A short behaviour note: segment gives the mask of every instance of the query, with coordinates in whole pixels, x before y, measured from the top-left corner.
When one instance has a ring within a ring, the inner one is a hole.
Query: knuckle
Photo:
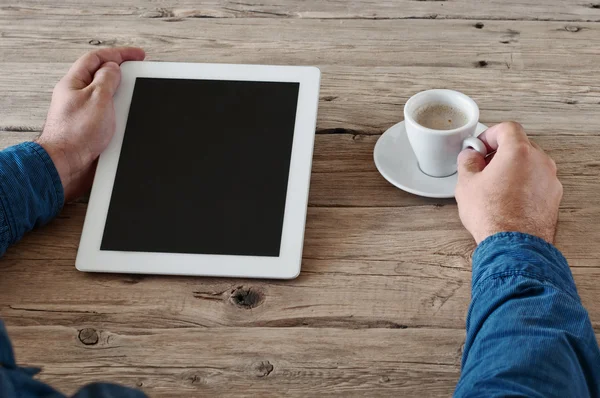
[[[508,141],[513,142],[526,142],[529,146],[529,142],[522,126],[519,122],[510,121],[501,123],[501,133]]]
[[[514,147],[514,148],[513,152],[516,157],[525,158],[529,157],[533,148],[527,143],[525,142],[518,142]]]
[[[523,126],[519,123],[515,121],[509,121],[501,123],[509,130],[522,133],[524,131]]]

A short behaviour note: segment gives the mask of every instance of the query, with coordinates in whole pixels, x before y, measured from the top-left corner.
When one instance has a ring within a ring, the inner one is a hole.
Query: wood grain
[[[80,340],[81,329],[58,326],[50,327],[38,326],[29,328],[15,327],[9,329],[17,347],[17,354],[27,363],[40,365],[52,369],[43,372],[42,380],[58,383],[66,392],[71,393],[84,382],[99,381],[108,376],[132,387],[140,387],[151,395],[170,396],[224,395],[229,396],[278,395],[282,392],[296,396],[309,396],[325,393],[380,396],[396,393],[412,396],[426,390],[430,396],[448,396],[452,390],[451,385],[458,376],[464,332],[459,330],[407,329],[378,329],[356,330],[296,328],[211,328],[148,329],[144,331],[116,328],[86,330],[87,335],[94,335],[95,344],[86,345]],[[49,352],[43,362],[39,362],[39,351]],[[52,341],[52,349],[48,350],[46,344]]]
[[[68,393],[91,381],[112,381],[143,389],[152,397],[324,395],[373,396],[450,396],[458,377],[471,282],[470,259],[475,244],[461,225],[454,200],[423,199],[394,188],[379,175],[372,160],[373,146],[383,132],[402,119],[402,106],[413,93],[429,88],[455,88],[473,97],[481,107],[481,121],[489,125],[505,120],[520,120],[534,140],[556,160],[565,192],[561,208],[557,245],[568,258],[581,297],[596,330],[600,330],[600,247],[599,209],[600,87],[597,77],[600,36],[600,4],[594,1],[562,1],[492,0],[475,4],[471,0],[435,1],[390,0],[332,1],[290,1],[98,0],[91,3],[78,0],[8,0],[0,5],[0,148],[34,138],[41,132],[53,87],[75,59],[87,51],[106,46],[135,45],[146,48],[149,60],[317,65],[323,71],[302,272],[295,281],[246,280],[79,273],[73,266],[86,208],[84,203],[71,204],[49,225],[29,234],[0,260],[0,314],[13,338],[19,364],[43,367],[40,378]]]
[[[316,136],[309,204],[314,207],[391,207],[456,205],[453,199],[432,199],[419,197],[399,190],[385,180],[376,169],[373,159],[373,149],[379,135],[337,134],[319,134]],[[600,137],[596,135],[580,136],[556,135],[538,135],[531,138],[537,143],[556,161],[559,171],[558,175],[564,187],[562,206],[564,212],[597,205],[597,198],[600,194],[600,186],[597,182],[600,178],[600,165],[595,152],[589,149],[600,147]],[[34,131],[28,132],[2,131],[0,135],[0,148],[36,138],[39,133]],[[590,222],[597,222],[597,217],[593,214]]]
[[[68,0],[57,3],[51,0],[22,0],[18,2],[13,1],[0,8],[0,15],[15,17],[26,15],[57,15],[69,17],[82,15],[106,18],[122,15],[135,17],[159,19],[170,21],[186,18],[274,18],[361,19],[377,20],[388,19],[492,19],[523,20],[600,21],[600,8],[593,2],[550,0],[542,2],[514,0],[496,0],[474,3],[468,0],[445,0],[427,1],[393,0],[327,1],[314,0],[281,2],[276,0],[244,1],[203,1],[200,5],[196,0],[162,1],[127,0],[116,3],[112,0],[95,1],[92,8],[79,0]]]
[[[138,45],[148,50],[150,59],[195,62],[218,62],[317,65],[348,65],[368,67],[421,66],[526,70],[596,71],[600,24],[578,22],[575,30],[566,22],[520,22],[517,27],[513,21],[487,21],[484,29],[477,29],[472,21],[458,20],[343,20],[328,21],[323,20],[246,18],[242,19],[196,18],[166,22],[159,19],[135,18],[128,16],[112,16],[99,24],[97,17],[81,15],[69,19],[52,15],[32,15],[25,13],[22,17],[0,16],[0,29],[2,33],[2,60],[18,60],[22,62],[70,62],[84,51],[104,45]]]
[[[319,133],[381,134],[388,128],[402,119],[403,105],[410,96],[419,91],[437,87],[458,89],[473,97],[481,108],[481,122],[491,125],[506,120],[516,120],[522,123],[531,135],[597,135],[600,130],[600,86],[593,73],[579,71],[566,74],[560,71],[516,71],[481,68],[417,67],[363,67],[339,65],[321,66],[322,80],[317,129]],[[45,119],[51,96],[52,89],[68,68],[69,64],[48,62],[32,63],[0,62],[0,92],[6,93],[0,97],[0,130],[29,130],[40,131]],[[71,59],[75,59],[83,52],[71,51]],[[171,60],[178,58],[172,55]],[[600,34],[598,44],[600,49]]]

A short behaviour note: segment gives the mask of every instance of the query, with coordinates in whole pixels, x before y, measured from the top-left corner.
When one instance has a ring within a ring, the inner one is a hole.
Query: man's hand
[[[480,136],[490,151],[497,151],[491,160],[487,160],[476,151],[468,149],[460,153],[458,160],[458,180],[456,195],[461,221],[474,238],[478,244],[486,238],[498,232],[522,232],[537,236],[553,244],[558,217],[558,211],[563,192],[563,188],[556,175],[556,164],[535,144],[529,141],[521,125],[513,122],[499,124],[489,129]]]
[[[54,163],[60,176],[65,194],[65,201],[72,200],[85,193],[90,189],[98,156],[106,148],[115,131],[115,119],[113,103],[113,97],[120,82],[121,73],[119,65],[124,61],[143,60],[145,56],[144,50],[137,48],[105,48],[85,55],[76,61],[67,73],[54,88],[51,104],[43,131],[37,142],[47,151]]]

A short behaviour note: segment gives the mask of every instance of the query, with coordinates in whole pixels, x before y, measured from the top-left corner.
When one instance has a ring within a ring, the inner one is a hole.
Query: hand
[[[522,232],[537,236],[550,243],[554,241],[558,216],[558,211],[563,192],[563,188],[556,175],[556,164],[534,143],[530,142],[521,125],[514,122],[507,122],[491,127],[479,137],[488,146],[488,150],[497,151],[491,160],[486,159],[474,150],[467,149],[460,154],[458,160],[458,182],[456,190],[456,198],[462,223],[472,235],[478,244],[486,238],[498,232]]]
[[[72,200],[85,193],[90,189],[92,183],[98,156],[107,146],[115,132],[115,119],[113,103],[113,97],[120,82],[120,64],[125,61],[145,59],[144,50],[137,48],[107,48],[91,52],[79,58],[54,88],[51,103],[43,131],[37,142],[48,152],[56,167],[63,185],[66,201]]]

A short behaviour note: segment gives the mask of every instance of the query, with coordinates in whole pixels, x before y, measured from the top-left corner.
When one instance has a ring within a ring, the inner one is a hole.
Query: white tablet
[[[300,272],[319,91],[320,71],[313,67],[143,62],[123,63],[121,84],[115,97],[116,134],[99,160],[75,266],[82,271],[272,278],[295,278]]]

